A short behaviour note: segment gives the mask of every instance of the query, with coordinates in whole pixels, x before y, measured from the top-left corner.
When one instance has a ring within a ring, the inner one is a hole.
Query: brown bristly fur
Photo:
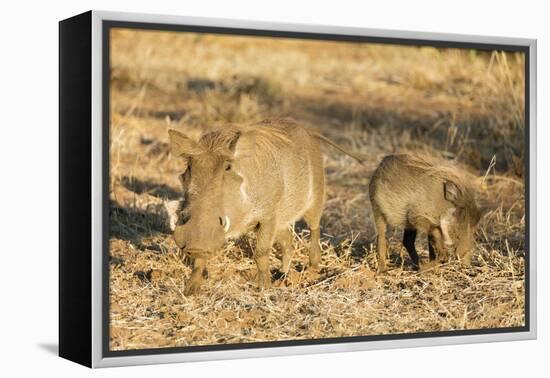
[[[252,131],[256,133],[256,142],[259,148],[271,154],[276,153],[277,149],[283,145],[287,145],[292,142],[285,131],[285,127],[296,127],[295,123],[284,125],[286,124],[275,123],[274,120],[265,120],[256,124],[233,124],[219,125],[211,129],[199,139],[199,144],[205,151],[216,152],[224,151],[238,136],[244,133]]]
[[[470,175],[468,173],[455,163],[427,153],[417,152],[412,153],[397,153],[392,155],[398,159],[407,167],[411,169],[418,170],[423,174],[425,174],[444,182],[447,181],[455,183],[460,191],[464,191],[468,189],[473,189],[472,184],[468,180]]]

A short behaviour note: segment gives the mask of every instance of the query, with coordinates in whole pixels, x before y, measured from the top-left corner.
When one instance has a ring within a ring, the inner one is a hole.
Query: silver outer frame
[[[92,11],[92,262],[92,367],[109,367],[150,364],[277,356],[412,347],[536,339],[537,302],[536,275],[537,228],[537,163],[536,108],[537,40],[531,39],[403,31],[331,26],[276,23],[208,18],[99,11]],[[412,339],[370,341],[335,344],[325,344],[210,351],[107,357],[102,357],[102,268],[103,264],[102,237],[102,178],[102,130],[102,24],[103,20],[167,24],[173,24],[281,31],[319,33],[391,38],[416,39],[435,41],[516,45],[529,47],[530,64],[529,71],[530,97],[529,122],[530,148],[529,216],[530,289],[530,331],[506,333],[418,338]]]

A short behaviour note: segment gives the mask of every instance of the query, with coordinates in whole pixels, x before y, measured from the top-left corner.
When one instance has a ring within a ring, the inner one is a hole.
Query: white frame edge
[[[536,85],[537,69],[537,45],[535,39],[515,38],[375,29],[314,25],[307,25],[178,16],[99,11],[92,11],[92,262],[92,367],[108,367],[245,358],[339,352],[346,352],[396,348],[402,348],[537,339],[537,297],[536,255],[537,249],[537,156],[536,113],[537,91]],[[373,37],[417,39],[436,41],[499,44],[524,46],[529,47],[530,65],[529,70],[530,98],[529,121],[530,149],[529,153],[530,173],[529,191],[530,227],[529,239],[530,267],[530,290],[529,294],[530,312],[530,331],[492,334],[435,337],[410,339],[372,341],[330,344],[242,349],[180,353],[153,354],[138,356],[102,357],[102,337],[102,269],[103,263],[102,240],[102,177],[102,120],[102,24],[104,20],[166,24],[173,24],[282,31],[320,33],[346,35],[361,35]]]

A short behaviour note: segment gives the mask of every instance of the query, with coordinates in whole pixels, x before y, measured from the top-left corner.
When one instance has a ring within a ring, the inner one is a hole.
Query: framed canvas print
[[[536,40],[442,34],[90,11],[60,22],[60,200],[59,355],[92,368],[113,366],[528,339],[536,338]]]

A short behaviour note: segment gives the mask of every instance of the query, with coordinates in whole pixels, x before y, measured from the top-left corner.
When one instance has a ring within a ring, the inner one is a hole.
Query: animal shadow
[[[137,194],[149,194],[158,198],[166,199],[171,200],[176,200],[181,198],[181,194],[167,185],[155,183],[150,181],[143,180],[133,177],[124,176],[121,180],[121,184],[127,189]]]
[[[123,207],[111,200],[109,212],[110,218],[110,236],[116,238],[129,241],[138,244],[144,237],[148,237],[152,235],[161,233],[166,234],[170,233],[167,223],[167,215],[161,205],[157,204],[149,206],[146,210],[133,207]]]
[[[344,258],[347,254],[353,263],[358,263],[362,262],[365,258],[370,245],[375,242],[375,239],[356,239],[350,246],[350,242],[348,238],[336,237],[328,237],[330,244],[333,245],[335,254],[340,258]]]

